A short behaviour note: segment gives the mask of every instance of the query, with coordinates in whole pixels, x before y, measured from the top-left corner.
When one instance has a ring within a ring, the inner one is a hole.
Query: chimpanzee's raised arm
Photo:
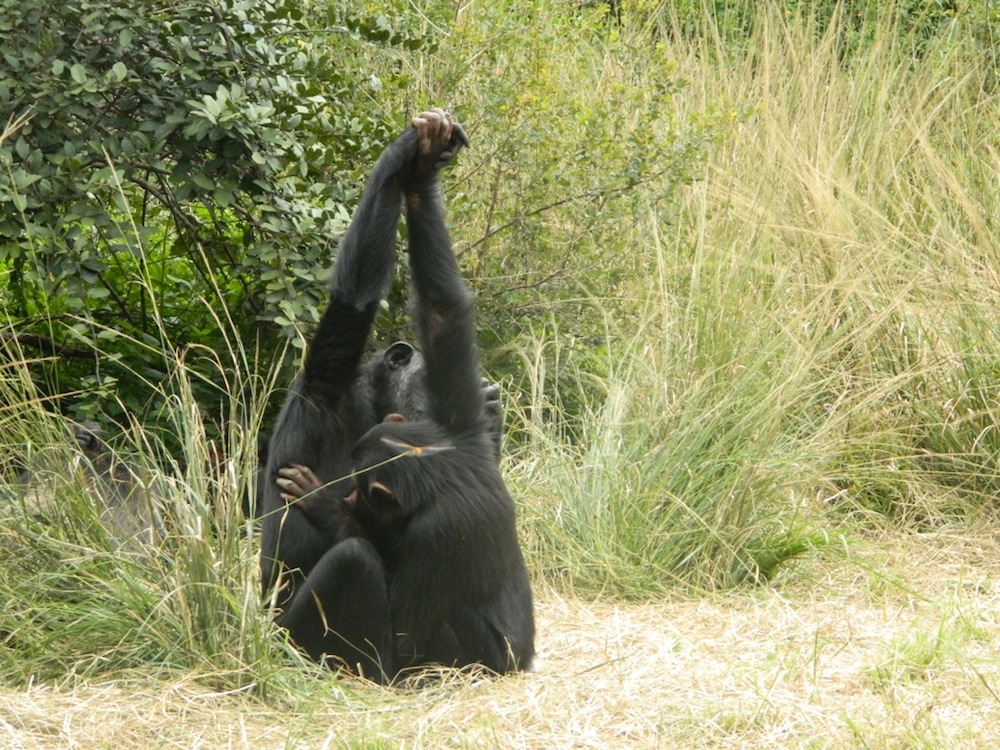
[[[468,143],[462,128],[441,110],[432,110],[413,119],[419,142],[413,170],[403,185],[409,234],[409,259],[415,296],[414,315],[423,349],[427,407],[420,419],[408,421],[403,414],[390,415],[358,440],[353,452],[355,474],[351,501],[357,515],[385,563],[395,671],[431,664],[461,667],[478,663],[500,674],[530,667],[534,654],[534,619],[530,583],[517,537],[515,507],[499,473],[489,431],[498,429],[495,417],[484,411],[485,392],[480,379],[474,336],[473,298],[453,255],[438,186],[436,166]]]
[[[359,435],[376,421],[367,384],[360,382],[361,362],[381,298],[389,284],[394,265],[396,233],[402,202],[402,185],[412,170],[419,136],[411,126],[384,151],[374,168],[338,252],[330,280],[330,299],[308,349],[302,373],[293,382],[270,439],[267,466],[259,482],[257,512],[262,517],[261,560],[263,591],[272,588],[281,569],[309,571],[343,533],[337,514],[331,513],[323,524],[298,507],[286,503],[276,482],[280,468],[293,464],[308,465],[327,483],[346,476],[350,469],[350,450]]]
[[[418,138],[415,128],[409,128],[384,151],[375,166],[347,231],[341,242],[330,280],[330,300],[311,343],[304,366],[305,391],[334,401],[350,387],[357,374],[378,305],[388,288],[394,264],[396,231],[400,213],[403,181],[412,169]]]
[[[450,115],[439,109],[424,113],[414,119],[418,140],[418,153],[414,160],[415,165],[425,165],[424,169],[416,169],[404,185],[409,236],[410,265],[416,297],[414,312],[425,359],[426,379],[431,418],[453,435],[483,427],[484,398],[475,346],[473,296],[461,273],[452,251],[450,236],[445,224],[436,168],[442,157],[450,158],[469,142],[460,124],[452,122]]]

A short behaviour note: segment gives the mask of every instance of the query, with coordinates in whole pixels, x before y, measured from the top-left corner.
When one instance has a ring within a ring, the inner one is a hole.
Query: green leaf
[[[124,62],[118,60],[112,67],[107,76],[108,80],[115,82],[121,82],[127,77],[128,69]]]
[[[201,173],[196,173],[191,176],[191,181],[198,187],[207,191],[212,191],[215,187],[215,182],[207,176]]]

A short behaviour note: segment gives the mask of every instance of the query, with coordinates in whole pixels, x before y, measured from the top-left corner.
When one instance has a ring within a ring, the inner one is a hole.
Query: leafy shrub
[[[344,2],[315,7],[284,0],[128,4],[109,0],[1,0],[0,41],[6,53],[0,68],[0,111],[20,120],[6,129],[0,151],[0,293],[6,325],[18,333],[33,332],[92,354],[49,366],[45,376],[49,393],[86,392],[68,407],[82,417],[99,407],[113,414],[147,410],[152,391],[142,380],[161,381],[176,352],[195,343],[217,352],[227,348],[219,321],[228,317],[259,362],[249,364],[266,371],[280,341],[317,318],[335,235],[342,231],[359,188],[358,177],[397,127],[377,106],[377,92],[389,83],[365,73],[370,55],[391,45],[418,46],[423,38],[395,30],[395,20],[358,18]],[[213,398],[214,387],[205,379],[203,399]],[[104,399],[117,392],[122,402],[118,409]]]

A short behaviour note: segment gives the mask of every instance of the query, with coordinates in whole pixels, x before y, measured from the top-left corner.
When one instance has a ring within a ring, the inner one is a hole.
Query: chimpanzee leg
[[[418,644],[403,633],[396,636],[396,652],[397,668],[401,670],[432,664],[448,667],[464,664],[462,648],[450,623],[446,621],[440,623],[434,628],[430,637],[420,647],[420,652],[417,651]]]
[[[342,662],[354,672],[380,682],[390,680],[394,673],[392,658],[392,637],[384,567],[374,547],[366,539],[352,538],[338,544],[326,553],[295,592],[294,598],[276,620],[279,625],[288,629],[294,643],[316,660],[325,659],[332,668]]]

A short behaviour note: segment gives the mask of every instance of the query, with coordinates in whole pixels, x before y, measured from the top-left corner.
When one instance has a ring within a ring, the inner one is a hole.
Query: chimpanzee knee
[[[337,544],[324,555],[296,591],[293,599],[276,621],[288,630],[294,642],[316,661],[323,660],[331,667],[345,666],[353,672],[383,683],[394,674],[392,659],[392,637],[384,566],[375,548],[365,539],[354,537]]]

